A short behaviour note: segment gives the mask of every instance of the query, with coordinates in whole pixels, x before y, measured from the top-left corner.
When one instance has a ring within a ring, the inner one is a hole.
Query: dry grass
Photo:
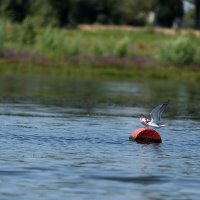
[[[90,31],[107,30],[116,30],[129,31],[133,31],[144,30],[147,28],[145,27],[137,27],[125,25],[115,26],[117,25],[91,25],[83,24],[85,25],[81,25],[77,28],[79,28],[83,30]],[[185,29],[176,30],[171,28],[167,28],[153,27],[153,31],[157,32],[158,33],[163,33],[169,35],[183,35],[194,34],[194,35],[199,37],[200,35],[200,31]]]

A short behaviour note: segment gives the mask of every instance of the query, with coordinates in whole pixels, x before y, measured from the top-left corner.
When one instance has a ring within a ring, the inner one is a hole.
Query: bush
[[[0,23],[0,54],[2,54],[4,47],[5,38],[4,27],[3,23]]]
[[[130,41],[129,38],[125,37],[127,38],[124,38],[116,44],[115,48],[114,49],[114,55],[121,57],[128,56],[129,52],[129,45]]]
[[[168,41],[162,46],[160,51],[159,56],[161,59],[173,64],[178,65],[190,64],[191,63],[194,61],[194,56],[196,52],[195,44],[194,40],[190,37],[186,36],[182,36],[178,38]]]
[[[98,40],[96,41],[95,42],[92,47],[92,52],[94,56],[98,57],[99,56],[103,56],[104,54],[103,44]]]
[[[200,49],[199,44],[197,47],[196,45],[196,50],[194,56],[194,63],[199,64],[200,64]]]
[[[55,49],[57,46],[55,40],[55,39],[52,28],[48,27],[49,28],[46,28],[44,32],[41,34],[40,39],[40,44],[42,47],[42,48],[51,50],[55,50]]]
[[[72,56],[77,55],[81,53],[82,44],[80,43],[82,42],[81,37],[79,37],[77,36],[72,38],[67,31],[63,30],[61,30],[53,29],[49,27],[44,32],[43,31],[39,37],[39,44],[38,46],[41,51],[46,55],[52,58],[62,58],[68,56]]]
[[[67,37],[65,41],[63,44],[62,49],[63,47],[63,52],[64,52],[66,56],[74,56],[80,54],[81,52],[82,47],[81,38],[77,38],[72,41],[70,41]]]
[[[21,28],[20,35],[20,40],[21,44],[28,45],[34,44],[36,35],[35,30],[35,29],[32,22],[27,18],[23,23]]]

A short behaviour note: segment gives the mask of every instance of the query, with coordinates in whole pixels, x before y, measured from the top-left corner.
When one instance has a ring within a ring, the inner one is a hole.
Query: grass
[[[27,21],[20,25],[5,24],[0,27],[0,49],[2,53],[0,60],[1,65],[0,70],[3,73],[12,73],[13,71],[17,73],[43,73],[51,75],[68,76],[77,76],[131,79],[171,80],[178,81],[192,81],[190,82],[200,81],[200,70],[199,66],[200,60],[200,48],[198,48],[200,41],[197,37],[189,35],[180,37],[179,33],[172,35],[161,33],[146,29],[132,29],[128,30],[118,29],[92,29],[88,30],[80,28],[75,30],[46,28],[47,29],[36,29]],[[157,57],[158,53],[162,56]]]
[[[161,59],[180,67],[184,65],[188,65],[192,63],[200,64],[199,60],[196,60],[199,58],[200,54],[199,55],[200,49],[199,44],[200,46],[200,41],[190,36],[180,36],[180,37],[174,40],[167,41],[161,48],[159,54],[159,55]]]
[[[153,68],[147,67],[142,68],[144,69],[139,69],[136,67],[125,67],[122,69],[118,67],[114,66],[95,66],[94,63],[89,64],[88,61],[86,64],[78,63],[74,64],[69,62],[67,66],[61,64],[44,66],[39,64],[35,65],[34,63],[27,63],[13,62],[2,60],[0,60],[0,73],[7,74],[22,74],[33,75],[35,74],[46,75],[54,77],[67,78],[71,77],[73,78],[77,77],[94,78],[96,79],[101,78],[106,79],[129,80],[139,80],[137,81],[146,80],[152,80],[156,81],[160,80],[176,82],[189,83],[195,83],[200,81],[200,70],[189,70],[186,68],[181,68],[183,69],[172,67],[168,67],[168,69],[163,68],[158,66]]]
[[[20,50],[29,49],[29,51],[34,52],[40,53],[45,56],[49,58],[58,59],[75,55],[82,54],[88,54],[95,57],[100,56],[114,55],[120,57],[127,57],[135,54],[140,55],[153,55],[158,48],[161,41],[163,42],[165,39],[170,37],[163,34],[148,33],[144,30],[138,31],[127,31],[125,32],[121,30],[103,30],[89,31],[80,29],[76,30],[58,29],[48,28],[46,29],[34,30],[30,23],[24,22],[26,24],[20,25],[16,25],[12,26],[5,30],[7,37],[5,41],[5,48],[14,48]]]

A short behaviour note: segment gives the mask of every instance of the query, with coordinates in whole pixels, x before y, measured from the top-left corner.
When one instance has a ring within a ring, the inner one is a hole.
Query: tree
[[[66,26],[79,24],[84,23],[93,24],[91,23],[114,24],[122,24],[139,25],[143,25],[146,21],[146,17],[149,12],[152,8],[153,3],[157,0],[140,1],[142,0],[83,0],[44,0],[35,0],[31,2],[31,17],[34,18],[35,22],[40,25],[52,25],[62,27]]]
[[[13,22],[22,22],[25,18],[27,15],[28,10],[30,6],[30,0],[9,0],[3,1],[5,0],[0,0],[0,6],[1,16],[10,20]]]
[[[157,0],[157,6],[156,10],[157,14],[157,21],[159,25],[166,27],[171,27],[173,23],[173,21],[177,18],[182,18],[184,13],[183,8],[183,4],[182,0]]]
[[[196,0],[194,1],[195,7],[195,25],[197,29],[200,29],[200,0]]]
[[[51,5],[55,13],[55,16],[58,22],[58,26],[61,27],[62,27],[66,26],[69,22],[69,16],[70,10],[71,10],[73,6],[73,2],[76,2],[76,0],[72,1],[74,0],[49,0],[49,2]]]
[[[195,27],[196,29],[200,29],[200,0],[183,0],[188,2],[190,2],[188,3],[194,4],[195,10],[195,20],[194,18],[195,23]]]
[[[35,24],[35,25],[40,26],[58,26],[59,24],[58,19],[56,15],[56,9],[54,9],[51,3],[51,0],[47,0],[43,1],[39,0],[35,0],[33,1],[32,1],[30,10],[29,15],[29,16]]]
[[[96,2],[94,6],[97,14],[96,13],[96,17],[95,21],[100,23],[107,24],[120,24],[121,19],[121,15],[122,16],[120,12],[121,0],[100,0],[102,1],[96,0]]]
[[[134,25],[143,25],[147,22],[146,21],[147,16],[151,10],[153,10],[153,9],[155,5],[155,0],[142,1],[140,0],[125,0],[127,1],[122,0],[120,5],[119,3],[119,6],[121,11],[122,17],[123,22],[127,24]]]
[[[89,23],[87,24],[93,23],[95,22],[97,13],[96,9],[97,5],[97,1],[95,0],[72,0],[69,14],[68,19],[69,23],[72,24]]]

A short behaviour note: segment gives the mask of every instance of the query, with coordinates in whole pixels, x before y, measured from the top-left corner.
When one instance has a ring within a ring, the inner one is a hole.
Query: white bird
[[[166,126],[166,124],[160,124],[161,115],[162,113],[165,109],[169,103],[169,101],[166,102],[156,107],[152,110],[150,114],[151,118],[150,120],[146,118],[142,113],[140,116],[140,122],[147,127],[151,126],[150,127],[158,128]]]

